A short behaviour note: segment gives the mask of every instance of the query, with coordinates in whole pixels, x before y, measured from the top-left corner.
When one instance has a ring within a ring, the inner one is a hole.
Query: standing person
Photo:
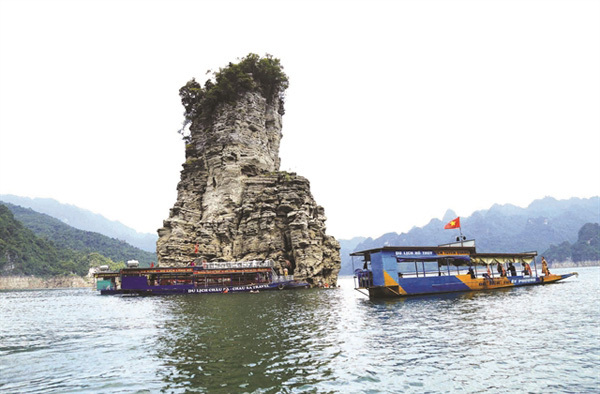
[[[543,255],[542,258],[542,270],[544,275],[549,276],[550,274],[548,267],[547,261],[545,259]]]
[[[514,266],[512,262],[510,262],[508,268],[511,274],[511,276],[515,276],[517,275],[516,272],[516,267]]]
[[[523,265],[523,274],[526,275],[530,276],[532,275],[530,265],[528,263],[524,262]]]

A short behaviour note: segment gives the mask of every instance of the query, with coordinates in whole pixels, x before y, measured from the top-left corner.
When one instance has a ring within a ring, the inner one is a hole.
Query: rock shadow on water
[[[315,289],[301,291],[251,294],[247,293],[223,295],[195,295],[173,298],[166,312],[171,316],[168,326],[163,328],[157,341],[156,356],[164,366],[158,372],[165,385],[164,389],[168,391],[192,390],[212,392],[278,392],[312,386],[329,379],[333,374],[329,363],[332,356],[330,352],[331,344],[324,340],[328,328],[327,317],[323,315],[323,307],[328,301],[327,291]]]

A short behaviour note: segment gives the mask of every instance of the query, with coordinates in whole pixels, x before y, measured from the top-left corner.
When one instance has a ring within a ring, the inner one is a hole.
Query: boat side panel
[[[404,278],[398,280],[398,284],[405,294],[409,295],[439,293],[449,292],[468,291],[472,289],[458,278],[455,276],[436,276],[434,277]]]
[[[463,275],[413,278],[404,278],[398,280],[399,290],[400,295],[411,295],[453,292],[494,289],[552,283],[572,276],[574,273],[562,275],[554,275],[539,277],[516,276],[512,277],[482,278],[471,278],[469,274]]]
[[[148,283],[146,276],[123,276],[122,281],[121,288],[124,290],[135,290],[133,289],[141,290],[145,290],[149,288]]]
[[[385,282],[384,271],[383,266],[382,253],[375,253],[371,255],[371,268],[373,276],[373,286],[385,286]]]

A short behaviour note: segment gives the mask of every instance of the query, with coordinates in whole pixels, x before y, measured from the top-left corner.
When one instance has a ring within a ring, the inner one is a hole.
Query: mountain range
[[[340,239],[342,264],[340,275],[352,274],[352,264],[349,254],[355,251],[388,246],[426,246],[453,242],[460,233],[471,239],[476,239],[478,252],[519,252],[535,250],[557,258],[567,259],[578,255],[577,247],[583,242],[580,232],[585,223],[600,223],[600,197],[559,200],[549,197],[533,201],[526,209],[509,204],[502,205],[496,204],[488,209],[477,211],[467,217],[461,217],[461,230],[444,230],[444,225],[458,216],[449,209],[441,219],[434,218],[424,227],[414,227],[406,233],[388,233],[376,238],[358,236],[351,239]],[[87,253],[95,251],[113,261],[125,261],[133,257],[143,263],[155,260],[155,254],[141,251],[154,252],[157,235],[139,233],[117,221],[111,221],[99,215],[72,205],[62,204],[53,199],[29,198],[10,195],[0,195],[0,201],[5,201],[17,220],[33,231],[36,236],[46,239],[60,248],[65,248]],[[586,234],[593,233],[598,227],[588,226]],[[39,212],[48,215],[43,220],[35,214]],[[127,244],[135,246],[140,249],[130,248]]]
[[[140,233],[129,227],[117,221],[113,221],[106,218],[99,214],[68,204],[64,204],[49,198],[31,198],[12,195],[0,195],[0,200],[9,203],[33,210],[40,213],[43,213],[55,218],[68,225],[81,230],[99,233],[111,238],[122,240],[133,246],[146,251],[156,253],[156,242],[158,238],[158,234]]]
[[[86,275],[90,267],[96,267],[100,265],[108,265],[114,268],[125,265],[127,260],[138,260],[142,266],[148,266],[157,259],[155,254],[137,248],[121,240],[108,237],[98,233],[76,229],[51,216],[37,212],[30,209],[4,202],[0,204],[0,275],[33,275],[40,276],[71,275]]]
[[[543,253],[553,245],[558,245],[564,243],[577,244],[579,231],[586,223],[598,223],[600,219],[600,198],[596,196],[591,198],[573,198],[566,200],[558,200],[551,197],[536,200],[524,209],[510,204],[502,205],[496,204],[486,210],[477,211],[467,217],[460,217],[462,235],[470,239],[476,239],[477,252],[512,252],[537,251]],[[352,264],[347,252],[377,248],[384,246],[418,246],[437,245],[452,242],[461,234],[458,229],[444,230],[445,224],[459,216],[453,211],[449,209],[441,219],[433,219],[424,227],[414,227],[406,233],[388,233],[376,238],[368,238],[356,243],[356,239],[348,241],[340,240],[342,248],[342,266],[341,275],[352,274]]]

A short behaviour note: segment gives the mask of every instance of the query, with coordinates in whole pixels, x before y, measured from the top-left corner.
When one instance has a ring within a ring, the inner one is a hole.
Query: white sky
[[[326,208],[328,233],[342,239],[360,235],[376,237],[388,232],[404,232],[452,209],[462,217],[496,203],[522,206],[548,195],[559,199],[600,195],[600,1],[238,1],[0,1],[0,194],[52,198],[96,212],[143,232],[156,232],[174,203],[185,149],[177,131],[184,117],[177,90],[193,77],[204,83],[207,69],[215,70],[251,52],[279,57],[289,78],[281,148],[282,168],[309,178],[316,202]]]

